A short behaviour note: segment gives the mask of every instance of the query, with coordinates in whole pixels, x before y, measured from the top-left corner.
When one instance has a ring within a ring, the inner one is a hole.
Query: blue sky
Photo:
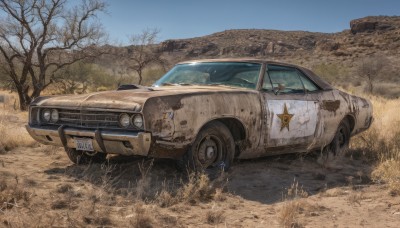
[[[277,0],[198,0],[194,1],[188,0],[112,0],[104,0],[108,4],[107,13],[98,16],[110,35],[110,41],[126,43],[130,34],[136,34],[147,28],[160,28],[159,41],[169,39],[197,37],[229,29],[243,29],[247,28],[289,30],[301,30],[317,32],[336,32],[348,29],[350,20],[371,15],[400,15],[400,0]]]

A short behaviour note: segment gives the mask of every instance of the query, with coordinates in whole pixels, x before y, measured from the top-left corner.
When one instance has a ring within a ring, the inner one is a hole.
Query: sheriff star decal
[[[295,114],[290,114],[289,115],[288,110],[285,102],[284,107],[284,109],[282,114],[277,114],[277,115],[281,121],[281,127],[280,131],[281,131],[286,127],[288,130],[289,132],[289,124],[291,120],[294,115]]]

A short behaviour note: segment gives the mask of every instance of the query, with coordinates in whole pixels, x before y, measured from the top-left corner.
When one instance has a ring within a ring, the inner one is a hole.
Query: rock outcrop
[[[397,28],[398,29],[400,25],[400,17],[386,17],[382,16],[380,17],[368,17],[352,20],[350,23],[351,32],[354,34],[361,33],[370,32],[368,33],[379,31],[386,31],[393,30]]]

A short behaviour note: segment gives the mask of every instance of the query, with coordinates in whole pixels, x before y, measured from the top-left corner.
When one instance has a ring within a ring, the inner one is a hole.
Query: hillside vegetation
[[[364,63],[378,61],[383,63],[382,70],[373,74],[375,84],[373,93],[388,98],[396,98],[400,96],[400,44],[400,16],[375,16],[352,20],[348,30],[336,33],[322,33],[299,31],[260,30],[256,29],[228,30],[201,37],[186,39],[167,40],[160,43],[148,45],[154,51],[159,52],[161,57],[164,61],[164,67],[154,64],[150,64],[144,69],[142,85],[150,85],[162,75],[177,62],[190,59],[251,57],[297,64],[308,68],[335,85],[339,85],[346,88],[350,86],[358,87],[368,92],[368,81],[364,72],[360,69]],[[103,52],[108,54],[102,55],[95,59],[89,59],[77,63],[59,72],[56,76],[54,82],[44,93],[48,94],[61,93],[78,93],[109,89],[115,89],[119,84],[138,83],[138,74],[130,67],[131,61],[128,57],[134,46],[119,47],[111,45],[106,45]],[[0,72],[0,86],[10,88],[10,82],[5,74]]]
[[[181,40],[169,40],[156,45],[156,49],[170,66],[181,60],[200,58],[253,57],[295,63],[312,69],[326,79],[350,93],[368,98],[373,103],[375,120],[369,130],[352,138],[350,151],[328,161],[316,154],[290,155],[243,161],[236,161],[231,171],[211,177],[204,174],[189,174],[178,172],[171,161],[111,156],[104,164],[72,165],[62,148],[42,145],[34,141],[24,129],[27,119],[27,112],[18,111],[18,96],[10,88],[6,78],[0,74],[1,85],[9,89],[0,92],[0,226],[11,227],[234,227],[361,227],[397,227],[400,213],[400,99],[399,59],[400,43],[400,17],[368,17],[352,21],[350,30],[332,34],[262,30],[230,30],[203,37]],[[137,82],[137,76],[126,65],[127,60],[115,58],[116,55],[108,54],[95,59],[78,62],[60,71],[51,87],[46,89],[45,94],[72,93],[83,93],[116,88],[117,84]],[[151,64],[143,73],[143,84],[149,85],[166,71],[161,67]],[[111,53],[129,50],[129,47],[119,47],[107,46]],[[372,81],[359,72],[369,73],[374,72]],[[369,82],[375,83],[371,94]]]

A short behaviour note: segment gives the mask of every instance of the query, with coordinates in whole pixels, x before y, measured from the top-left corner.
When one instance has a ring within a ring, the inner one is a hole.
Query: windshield
[[[261,67],[261,64],[253,63],[229,62],[206,62],[202,63],[195,63],[181,64],[177,65],[168,72],[152,86],[183,85],[223,85],[241,87],[253,89],[256,89],[258,79]]]

